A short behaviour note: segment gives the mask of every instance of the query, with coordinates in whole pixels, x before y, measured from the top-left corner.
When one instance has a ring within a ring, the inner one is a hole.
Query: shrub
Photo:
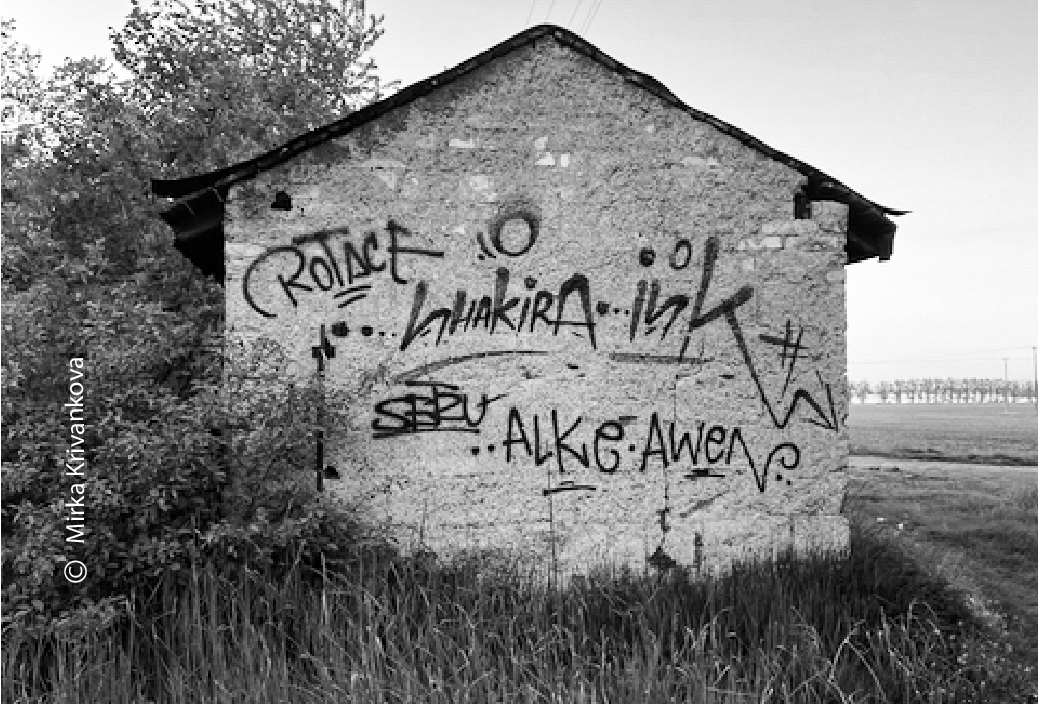
[[[116,305],[98,310],[95,315],[140,325],[131,340],[102,323],[89,328],[84,376],[87,433],[82,477],[67,477],[66,457],[71,425],[61,404],[68,401],[68,368],[53,372],[49,385],[38,379],[31,390],[22,378],[5,374],[3,496],[3,619],[26,621],[42,627],[54,619],[65,619],[78,610],[94,613],[102,603],[106,614],[131,593],[168,572],[183,571],[203,553],[248,537],[258,550],[243,552],[240,559],[274,563],[296,533],[307,535],[316,488],[312,427],[315,390],[304,386],[254,384],[245,403],[230,404],[234,385],[219,385],[220,359],[210,356],[199,380],[182,387],[180,395],[154,380],[182,350],[158,351],[159,340],[176,337],[165,318],[149,316],[145,307],[128,305],[121,312]],[[83,500],[83,542],[68,542],[78,534],[65,528],[72,503]],[[85,582],[71,585],[61,574],[67,560],[82,561],[89,571]],[[13,355],[5,345],[5,364],[19,360],[17,345]],[[75,482],[85,487],[81,497],[70,491]],[[137,349],[138,358],[125,353],[128,345]]]

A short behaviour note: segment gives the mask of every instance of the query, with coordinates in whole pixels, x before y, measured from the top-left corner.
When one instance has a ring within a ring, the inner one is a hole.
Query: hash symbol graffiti
[[[803,327],[800,325],[795,342],[793,341],[791,323],[788,319],[785,324],[785,334],[783,338],[762,334],[758,336],[764,342],[781,347],[780,360],[782,368],[788,370],[781,395],[785,395],[789,385],[797,359],[801,350],[808,348],[800,344],[803,336]]]

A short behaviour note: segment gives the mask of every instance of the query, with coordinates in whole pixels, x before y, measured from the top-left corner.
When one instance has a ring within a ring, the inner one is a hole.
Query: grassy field
[[[167,580],[135,605],[129,619],[95,632],[80,629],[41,637],[23,629],[5,628],[3,656],[3,701],[104,702],[621,702],[1008,702],[1023,690],[1018,676],[984,651],[983,627],[947,587],[907,558],[894,540],[866,527],[854,532],[850,555],[744,566],[725,578],[697,582],[682,575],[606,575],[575,583],[563,591],[549,591],[507,564],[479,561],[451,567],[388,560],[355,565],[347,572],[306,575],[297,571],[280,581],[249,573],[222,574],[214,567],[193,571],[185,583]]]
[[[977,640],[974,656],[1001,663],[1003,672],[1016,671],[1022,687],[1013,701],[1038,701],[1038,468],[1004,467],[865,457],[855,457],[852,463],[852,481],[845,510],[857,525],[872,525],[903,547],[908,555],[934,579],[948,584],[986,625],[987,639]]]
[[[852,449],[852,478],[846,510],[858,525],[873,525],[897,541],[916,563],[960,594],[976,616],[986,623],[988,641],[978,641],[987,656],[1020,673],[1031,701],[1038,701],[1038,448],[1038,415],[1033,406],[986,404],[853,404],[848,422]]]
[[[881,450],[887,457],[854,456],[846,511],[852,522],[850,554],[743,566],[724,578],[698,580],[678,571],[662,575],[602,574],[553,592],[514,565],[484,556],[456,566],[398,558],[382,551],[357,550],[315,574],[297,569],[278,577],[208,565],[171,575],[137,595],[126,619],[98,628],[71,627],[41,633],[10,622],[3,627],[2,702],[596,702],[854,702],[989,702],[995,704],[1038,703],[1038,467],[967,464],[969,457],[990,457],[1008,464],[1034,458],[1034,420],[1020,407],[1006,417],[999,406],[854,406],[850,421],[855,450]],[[915,459],[937,452],[957,463]]]
[[[1033,405],[1015,404],[1007,407],[999,404],[906,404],[852,404],[848,421],[852,453],[896,457],[910,457],[999,464],[1017,464],[1038,466],[1038,413]]]
[[[98,629],[71,628],[43,634],[9,624],[3,631],[3,702],[668,702],[989,702],[1003,704],[1037,701],[1035,583],[1038,492],[1028,485],[1033,470],[1006,469],[973,478],[964,467],[916,472],[868,463],[853,470],[851,551],[845,557],[781,558],[777,564],[744,565],[722,579],[697,580],[679,572],[666,575],[603,574],[552,592],[514,566],[484,557],[454,566],[377,555],[310,574],[297,569],[282,578],[209,566],[170,576],[136,599],[127,619]]]

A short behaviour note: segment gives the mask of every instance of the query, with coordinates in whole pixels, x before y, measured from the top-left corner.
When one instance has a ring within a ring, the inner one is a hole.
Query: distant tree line
[[[864,403],[871,397],[877,398],[882,403],[1002,403],[1034,402],[1036,391],[1034,382],[997,379],[967,378],[925,378],[921,379],[902,379],[871,383],[866,380],[850,381],[851,396],[860,403]]]

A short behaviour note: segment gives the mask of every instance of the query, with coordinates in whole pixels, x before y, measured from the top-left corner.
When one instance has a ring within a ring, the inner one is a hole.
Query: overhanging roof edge
[[[198,200],[209,200],[214,190],[226,193],[230,187],[277,166],[314,147],[340,137],[396,108],[406,104],[527,44],[548,36],[615,72],[664,101],[684,111],[753,149],[800,172],[809,178],[809,188],[816,191],[822,199],[843,202],[853,209],[871,210],[886,220],[887,215],[902,215],[907,213],[875,203],[824,172],[760,141],[737,127],[686,104],[654,77],[629,68],[569,30],[551,24],[542,24],[523,31],[450,69],[408,86],[395,94],[358,110],[339,120],[292,139],[278,147],[245,161],[203,174],[177,179],[152,179],[153,194],[179,199],[172,209],[185,206],[191,211]],[[891,228],[897,228],[888,220]]]

